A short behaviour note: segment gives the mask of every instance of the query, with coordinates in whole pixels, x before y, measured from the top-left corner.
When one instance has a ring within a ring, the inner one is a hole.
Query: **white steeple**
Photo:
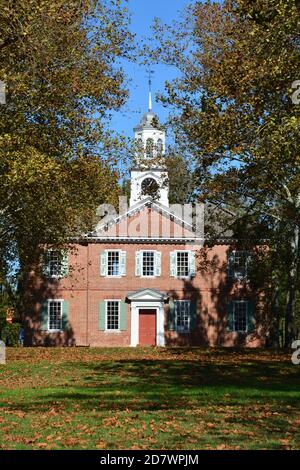
[[[151,74],[154,72],[149,69],[149,78],[148,82],[149,86],[149,96],[148,111],[151,112],[152,112],[152,102],[151,85],[152,85]]]
[[[165,132],[160,125],[158,117],[152,110],[151,79],[151,71],[149,71],[149,93],[148,112],[144,113],[139,124],[134,128],[135,150],[134,166],[131,170],[131,187],[130,206],[150,196],[157,201],[166,206],[169,206],[168,197],[168,188],[167,173],[164,167],[163,162],[165,151]]]

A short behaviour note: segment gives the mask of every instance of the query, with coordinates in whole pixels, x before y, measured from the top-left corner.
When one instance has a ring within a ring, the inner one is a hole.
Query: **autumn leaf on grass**
[[[35,446],[39,448],[46,448],[50,445],[49,444],[44,442],[39,442],[41,443],[36,443]]]
[[[214,424],[209,422],[210,423],[206,423],[206,428],[207,426],[210,430],[211,429],[215,428],[215,425]]]
[[[279,439],[279,441],[282,445],[286,446],[291,447],[291,444],[289,439]]]
[[[95,447],[98,449],[106,449],[107,445],[107,443],[103,441],[99,441],[98,444],[97,443]]]

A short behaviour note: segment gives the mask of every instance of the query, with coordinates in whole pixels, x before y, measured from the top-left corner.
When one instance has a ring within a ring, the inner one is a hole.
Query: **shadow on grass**
[[[2,404],[6,408],[28,411],[44,412],[46,406],[61,405],[66,409],[72,409],[77,403],[80,409],[106,411],[112,410],[149,411],[183,411],[209,406],[262,405],[267,404],[276,405],[282,409],[288,406],[300,408],[300,369],[287,363],[273,362],[267,361],[218,364],[185,360],[165,360],[132,359],[125,360],[85,363],[65,363],[57,366],[57,376],[63,377],[63,367],[72,367],[76,373],[77,381],[70,381],[63,387],[58,380],[49,392],[49,388],[36,388],[32,394],[18,403]]]

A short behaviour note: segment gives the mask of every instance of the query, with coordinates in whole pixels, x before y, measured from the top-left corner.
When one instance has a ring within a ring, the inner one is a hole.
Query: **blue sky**
[[[111,125],[112,129],[119,133],[123,133],[128,137],[133,137],[133,128],[139,121],[142,113],[147,112],[148,102],[148,86],[146,68],[130,63],[123,64],[127,75],[130,80],[129,87],[130,96],[125,106],[118,112],[114,114]],[[177,18],[186,5],[192,2],[188,0],[129,0],[128,5],[131,15],[131,31],[136,34],[136,40],[138,44],[140,38],[151,35],[151,31],[150,27],[155,17],[159,17],[164,22],[168,23]],[[163,91],[165,80],[170,80],[176,76],[176,72],[173,68],[161,65],[152,66],[154,71],[152,90],[154,96],[156,91]],[[159,104],[155,102],[153,96],[153,111],[159,115],[161,122],[165,120],[168,110],[164,108]]]

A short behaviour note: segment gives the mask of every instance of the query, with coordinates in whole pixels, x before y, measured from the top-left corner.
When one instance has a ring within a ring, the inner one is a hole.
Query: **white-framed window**
[[[189,278],[195,276],[195,252],[188,250],[179,250],[170,253],[170,276],[178,278]]]
[[[188,300],[176,300],[175,303],[175,327],[176,331],[184,333],[190,331],[190,316],[191,302]]]
[[[175,255],[177,256],[176,265],[176,276],[179,277],[188,277],[189,275],[189,252],[185,251],[180,251]]]
[[[247,332],[248,328],[248,301],[240,300],[238,301],[233,301],[233,331],[240,332]]]
[[[45,275],[50,278],[59,278],[64,277],[68,275],[68,255],[67,251],[63,250],[46,250],[44,257],[44,263],[43,270]]]
[[[155,276],[155,252],[153,251],[143,251],[142,254],[142,276],[149,277]]]
[[[109,331],[119,331],[120,329],[120,301],[118,300],[106,300],[106,311],[105,320],[106,330]]]
[[[48,303],[48,331],[62,331],[62,327],[63,307],[63,300],[49,300]]]
[[[136,276],[145,277],[157,277],[161,275],[161,252],[153,250],[144,250],[136,252],[136,256],[135,271]]]
[[[108,277],[120,277],[126,275],[126,252],[121,250],[115,249],[106,250],[101,253],[100,260],[100,275]]]
[[[121,252],[113,250],[115,251],[108,251],[107,254],[107,275],[110,276],[119,276],[120,274],[120,253]]]
[[[247,273],[249,261],[250,261],[250,257],[249,253],[245,251],[235,250],[231,252],[230,252],[228,260],[228,267],[229,277],[238,279],[242,279],[247,277]]]

